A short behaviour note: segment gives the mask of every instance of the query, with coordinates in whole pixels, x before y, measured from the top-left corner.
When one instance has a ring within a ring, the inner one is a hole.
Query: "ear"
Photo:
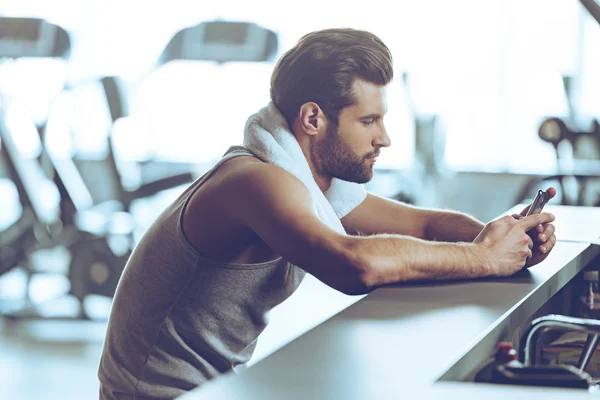
[[[326,120],[325,116],[323,112],[317,104],[313,102],[308,102],[303,104],[300,108],[299,115],[299,122],[302,129],[306,134],[311,135],[316,135],[320,133],[325,131],[326,125]]]

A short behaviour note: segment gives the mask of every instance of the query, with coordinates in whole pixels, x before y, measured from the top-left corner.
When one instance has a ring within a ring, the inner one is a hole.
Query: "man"
[[[309,170],[310,182],[304,181],[278,164],[257,158],[252,152],[239,149],[229,153],[217,166],[195,183],[162,213],[138,244],[124,272],[115,297],[99,371],[102,398],[172,398],[250,359],[259,333],[266,327],[266,313],[295,291],[306,271],[331,287],[348,294],[363,294],[388,283],[416,280],[507,276],[545,259],[556,243],[552,215],[544,213],[523,218],[505,217],[486,225],[462,213],[418,208],[369,194],[345,212],[338,212],[343,228],[337,229],[316,212],[314,186],[320,196],[329,191],[335,180],[362,183],[370,181],[378,154],[391,143],[385,129],[386,89],[393,76],[391,54],[380,39],[369,33],[344,28],[309,33],[278,61],[271,78],[271,100],[276,113],[281,115],[285,128]]]

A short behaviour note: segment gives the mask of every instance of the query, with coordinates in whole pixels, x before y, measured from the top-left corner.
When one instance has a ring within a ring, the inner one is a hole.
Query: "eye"
[[[361,121],[364,126],[369,126],[373,124],[376,120],[375,118],[370,118]]]

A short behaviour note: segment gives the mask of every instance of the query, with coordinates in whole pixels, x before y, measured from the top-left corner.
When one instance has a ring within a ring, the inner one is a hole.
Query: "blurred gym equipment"
[[[1,152],[8,175],[17,188],[23,211],[20,221],[27,217],[26,223],[19,222],[19,232],[7,237],[2,233],[3,248],[9,248],[11,257],[10,262],[3,267],[4,272],[18,266],[25,270],[29,279],[41,269],[33,261],[33,254],[38,250],[60,247],[67,249],[70,255],[68,266],[68,277],[70,284],[69,294],[78,300],[78,310],[68,310],[67,315],[52,315],[58,318],[88,318],[84,305],[85,298],[90,294],[112,296],[124,265],[129,255],[131,224],[127,216],[119,218],[113,210],[109,216],[100,211],[102,207],[85,209],[86,214],[79,214],[72,225],[63,223],[60,214],[60,195],[54,183],[46,177],[36,158],[28,157],[22,154],[15,142],[16,135],[22,135],[28,126],[31,133],[35,134],[35,125],[24,112],[20,112],[16,105],[9,105],[0,109],[0,128]],[[19,301],[11,301],[3,305],[2,315],[13,319],[46,317],[38,309],[39,304],[34,304],[27,296]],[[115,252],[110,240],[117,238],[126,243]]]
[[[538,130],[539,138],[553,145],[557,159],[557,170],[555,174],[539,178],[533,178],[527,182],[517,196],[515,204],[525,203],[532,199],[536,191],[543,186],[556,185],[558,190],[557,198],[552,201],[562,205],[587,205],[600,206],[600,193],[591,193],[590,188],[592,181],[600,177],[600,124],[596,116],[590,121],[584,122],[578,117],[573,100],[573,77],[563,76],[563,86],[568,108],[568,116],[551,116],[542,121]],[[600,3],[595,0],[580,0],[580,2],[594,19],[600,24]],[[590,196],[596,196],[590,201]]]
[[[231,62],[262,62],[274,60],[278,42],[276,34],[253,23],[229,21],[205,21],[178,31],[165,47],[148,73],[154,71],[175,60],[214,62],[221,64]],[[167,176],[157,176],[148,181],[143,178],[136,187],[130,188],[124,185],[116,149],[112,135],[108,135],[107,156],[103,167],[110,167],[105,172],[113,178],[109,181],[119,184],[113,185],[112,191],[116,194],[115,199],[124,205],[124,210],[129,211],[132,201],[150,196],[158,192],[191,182],[193,175],[189,171]],[[118,120],[129,116],[125,83],[118,76],[107,76],[100,79],[102,88],[113,124]],[[155,160],[150,159],[138,162],[141,169],[140,175],[154,175],[144,172]],[[77,84],[69,89],[77,89]]]
[[[17,222],[1,233],[2,252],[0,272],[4,273],[18,266],[27,273],[27,287],[24,299],[6,301],[2,306],[2,315],[14,319],[48,317],[89,319],[83,302],[90,293],[112,297],[131,248],[131,216],[121,212],[117,202],[94,206],[77,170],[71,160],[54,161],[40,141],[39,153],[32,156],[23,153],[17,144],[17,138],[33,134],[36,139],[43,139],[42,131],[16,101],[3,96],[0,111],[0,148],[7,175],[16,187],[23,212]],[[32,18],[0,18],[0,58],[67,58],[70,50],[69,36],[64,29],[40,19]],[[38,250],[62,247],[68,249],[69,257],[67,276],[70,284],[69,295],[77,299],[77,307],[64,313],[58,312],[43,313],[39,311],[40,304],[34,304],[29,297],[29,284],[32,275],[38,272],[40,266],[33,262],[33,256]],[[49,163],[53,173],[52,180],[45,173],[38,157]],[[72,204],[77,214],[69,215],[65,211],[65,203]]]
[[[138,200],[148,198],[160,192],[191,183],[194,178],[193,172],[170,173],[158,175],[154,174],[150,179],[138,179],[132,184],[130,179],[124,179],[112,133],[112,128],[117,120],[128,117],[127,97],[123,85],[118,77],[110,76],[96,80],[81,82],[67,86],[60,95],[70,98],[72,104],[78,101],[78,89],[85,87],[84,93],[88,96],[97,96],[92,105],[105,109],[88,108],[84,111],[101,116],[105,114],[110,121],[106,121],[107,130],[104,146],[106,150],[104,158],[95,161],[92,168],[88,167],[91,171],[86,174],[80,171],[81,177],[89,189],[96,184],[97,177],[102,177],[101,185],[104,196],[100,201],[114,201],[120,204],[121,211],[131,212],[132,203]],[[64,109],[59,110],[51,109],[48,116],[48,123],[40,129],[42,139],[46,138],[47,134],[59,134],[56,136],[68,138],[78,134],[88,132],[73,131],[71,127],[60,121],[69,120],[69,115],[65,115]],[[63,156],[41,163],[50,167],[53,176],[60,179],[60,174],[56,174],[56,170],[61,162],[76,165]],[[71,200],[63,203],[63,218],[72,220],[72,215],[76,210]],[[153,159],[135,162],[137,168],[141,168],[152,163]],[[54,132],[63,128],[66,132]],[[81,160],[80,164],[85,164],[85,160]],[[91,198],[96,197],[91,192]]]
[[[154,195],[162,191],[174,188],[178,186],[191,183],[195,176],[190,172],[186,172],[154,178],[150,180],[143,180],[137,184],[135,188],[129,188],[124,185],[123,178],[118,163],[113,136],[109,134],[107,137],[108,144],[107,146],[108,152],[106,160],[104,164],[108,167],[107,173],[112,174],[113,190],[116,195],[116,199],[121,203],[126,211],[131,211],[131,205],[133,201],[149,197]],[[113,76],[107,76],[100,80],[109,110],[112,124],[121,118],[125,118],[129,115],[124,86],[119,77]],[[152,160],[147,160],[141,163],[142,167],[152,162]]]
[[[526,202],[531,198],[533,193],[542,186],[557,184],[559,204],[564,205],[591,205],[596,206],[600,205],[600,193],[591,204],[586,204],[586,200],[593,193],[588,193],[589,183],[600,176],[600,125],[597,119],[593,119],[588,130],[583,127],[577,125],[573,118],[548,117],[541,124],[538,131],[539,138],[552,144],[555,150],[557,161],[557,173],[547,176],[530,180],[523,188],[517,197],[516,204]],[[565,90],[568,96],[569,79],[565,78]],[[574,125],[580,129],[572,128]]]
[[[552,117],[543,121],[538,132],[541,139],[550,143],[554,146],[558,163],[558,173],[528,182],[519,195],[519,199],[523,200],[544,183],[557,182],[560,193],[560,205],[576,205],[581,206],[586,205],[585,200],[589,197],[588,188],[590,181],[600,176],[600,126],[597,120],[593,119],[590,130],[577,130],[571,129],[565,120],[557,117]],[[568,144],[568,151],[566,157],[561,149],[562,144]],[[600,194],[590,205],[596,206],[600,205]],[[569,188],[569,183],[575,183]]]
[[[259,62],[272,61],[275,57],[278,45],[278,39],[275,33],[254,23],[231,21],[207,21],[182,29],[174,35],[163,51],[157,62],[158,67],[174,60],[214,61],[220,64],[230,62]]]
[[[126,188],[122,181],[114,144],[110,132],[107,136],[108,155],[102,164],[102,181],[111,183],[115,196],[108,201],[96,203],[73,159],[55,156],[45,146],[47,130],[52,126],[66,127],[51,123],[56,116],[50,111],[46,121],[37,125],[9,99],[3,99],[0,117],[1,148],[7,174],[16,186],[23,211],[20,219],[2,233],[0,259],[0,274],[19,266],[27,272],[29,278],[37,271],[30,258],[37,250],[65,246],[70,256],[68,275],[70,286],[69,295],[75,297],[79,304],[78,310],[65,315],[50,312],[53,318],[90,318],[85,309],[84,300],[90,293],[109,297],[113,296],[121,272],[133,246],[132,233],[134,222],[129,212],[132,201],[148,197],[160,191],[189,183],[194,177],[188,172],[144,182],[132,189]],[[154,67],[157,68],[173,60],[198,60],[222,63],[233,61],[258,62],[272,60],[277,48],[277,36],[271,31],[250,23],[214,21],[201,23],[181,30],[171,39]],[[0,59],[27,57],[68,59],[70,48],[69,36],[64,29],[40,19],[30,18],[0,18],[2,32],[0,44]],[[128,116],[127,98],[119,77],[105,77],[99,80],[112,123]],[[48,313],[39,312],[39,304],[33,304],[27,297],[22,305],[16,301],[2,306],[2,315],[15,319],[47,317]],[[37,132],[41,143],[40,153],[32,158],[22,153],[14,142],[23,129]],[[53,193],[59,205],[37,204],[46,196],[40,193],[41,186]],[[63,88],[63,93],[68,93],[76,89],[82,83]],[[44,209],[50,209],[51,218],[43,218]]]

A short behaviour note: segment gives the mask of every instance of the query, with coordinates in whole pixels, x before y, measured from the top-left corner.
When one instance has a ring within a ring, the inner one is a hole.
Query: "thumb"
[[[549,187],[546,191],[546,193],[548,197],[548,199],[550,199],[554,198],[557,192],[555,188],[553,187]]]

